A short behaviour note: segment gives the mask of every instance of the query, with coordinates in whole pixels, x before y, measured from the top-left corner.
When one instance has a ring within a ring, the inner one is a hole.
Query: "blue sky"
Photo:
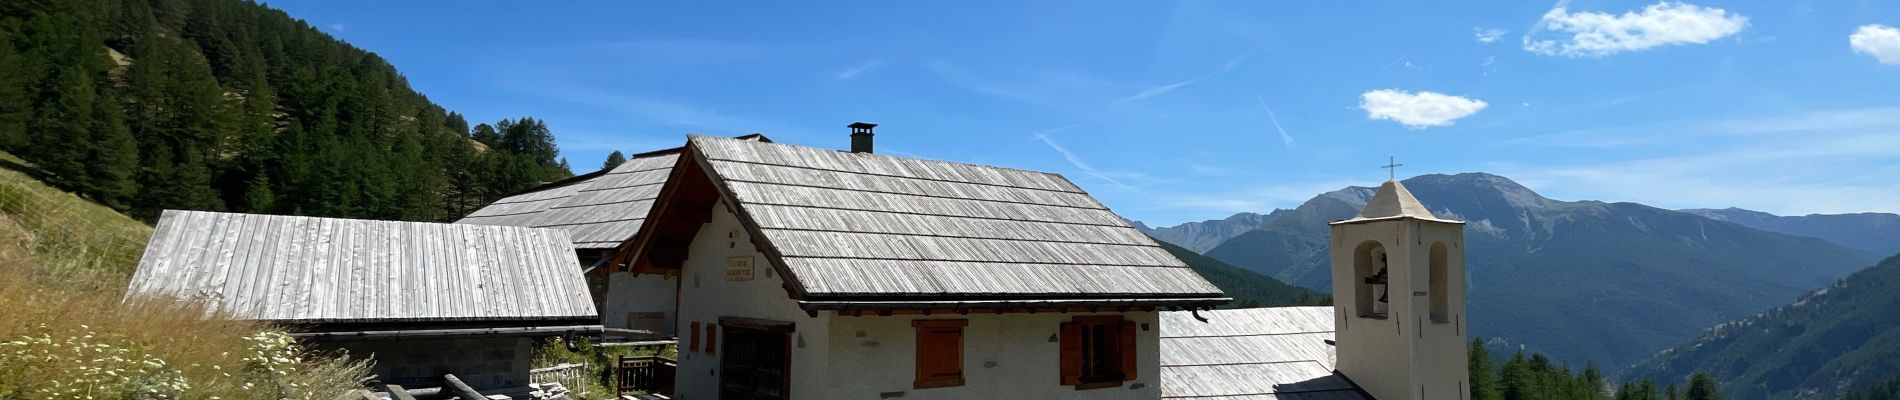
[[[847,122],[879,122],[878,152],[1063,173],[1127,217],[1158,226],[1294,206],[1319,192],[1385,180],[1385,158],[1398,156],[1402,175],[1483,171],[1509,176],[1554,199],[1638,202],[1668,208],[1737,206],[1781,214],[1900,211],[1900,86],[1900,3],[1871,1],[1658,2],[1579,0],[1449,5],[1432,2],[941,2],[580,3],[297,1],[270,4],[394,63],[420,92],[477,122],[527,115],[547,119],[576,170],[593,168],[614,148],[634,152],[679,145],[685,133],[734,134],[761,132],[783,143],[844,148]]]

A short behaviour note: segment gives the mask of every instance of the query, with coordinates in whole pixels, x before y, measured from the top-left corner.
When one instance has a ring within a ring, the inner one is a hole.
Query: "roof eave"
[[[1329,225],[1342,225],[1386,221],[1405,220],[1407,219],[1419,221],[1428,222],[1463,225],[1465,221],[1450,220],[1407,215],[1398,215],[1394,216],[1371,218],[1355,218],[1331,222]]]
[[[800,308],[809,311],[896,310],[962,310],[977,309],[988,310],[1066,308],[1183,308],[1210,308],[1232,302],[1232,297],[1191,297],[1187,298],[1104,298],[1000,299],[926,300],[798,300]]]

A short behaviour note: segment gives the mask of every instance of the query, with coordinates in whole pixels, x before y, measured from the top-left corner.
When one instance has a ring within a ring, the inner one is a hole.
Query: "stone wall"
[[[524,387],[529,384],[529,375],[534,339],[520,337],[478,338],[459,338],[380,340],[314,343],[312,347],[319,351],[345,350],[354,358],[372,357],[374,361],[371,373],[377,375],[383,382],[421,387],[438,386],[442,375],[453,374],[477,390],[487,389]]]

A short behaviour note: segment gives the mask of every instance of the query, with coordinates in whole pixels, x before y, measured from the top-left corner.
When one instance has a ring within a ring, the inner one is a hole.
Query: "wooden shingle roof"
[[[1335,372],[1335,348],[1328,342],[1334,338],[1333,307],[1284,307],[1216,310],[1199,312],[1209,320],[1203,323],[1188,311],[1164,312],[1160,314],[1160,379],[1162,398],[1247,400],[1293,399],[1360,400],[1369,399],[1353,383]]]
[[[501,225],[561,229],[569,232],[576,249],[603,249],[618,246],[638,232],[648,212],[677,159],[679,148],[636,154],[626,162],[604,173],[590,174],[571,181],[557,182],[505,198],[475,211],[454,223],[462,224]],[[770,141],[762,135],[752,134],[735,138],[741,140]]]
[[[566,233],[558,230],[515,227],[364,220],[169,210],[162,214],[128,289],[127,296],[160,296],[207,302],[218,311],[239,319],[294,323],[460,321],[593,320],[597,314]]]
[[[681,163],[697,163],[725,199],[763,240],[768,256],[794,283],[794,292],[808,309],[894,302],[955,302],[990,301],[1030,303],[1204,306],[1226,302],[1221,291],[1068,180],[1058,174],[693,135]]]

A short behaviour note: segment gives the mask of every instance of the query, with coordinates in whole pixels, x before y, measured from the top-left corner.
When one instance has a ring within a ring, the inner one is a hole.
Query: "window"
[[[967,324],[967,320],[917,320],[912,322],[916,330],[916,377],[913,387],[918,389],[957,386],[963,385],[962,362],[963,329]]]
[[[695,352],[699,351],[699,344],[700,324],[697,320],[690,323],[690,336],[688,342],[688,352]]]
[[[1136,379],[1137,364],[1136,359],[1136,344],[1137,334],[1134,323],[1119,316],[1094,316],[1090,317],[1077,317],[1071,322],[1061,324],[1061,384],[1076,386],[1077,390],[1120,386],[1121,382]]]
[[[716,348],[718,344],[718,325],[714,323],[708,323],[706,326],[705,336],[706,334],[705,353],[708,355],[716,355]]]
[[[1432,246],[1429,253],[1429,288],[1430,314],[1431,321],[1435,323],[1448,323],[1450,319],[1448,311],[1449,301],[1448,296],[1449,292],[1448,279],[1447,250],[1444,243],[1440,242]]]
[[[1387,255],[1381,244],[1376,241],[1365,241],[1354,250],[1354,268],[1352,300],[1356,314],[1362,318],[1385,319],[1389,311],[1389,273]]]

